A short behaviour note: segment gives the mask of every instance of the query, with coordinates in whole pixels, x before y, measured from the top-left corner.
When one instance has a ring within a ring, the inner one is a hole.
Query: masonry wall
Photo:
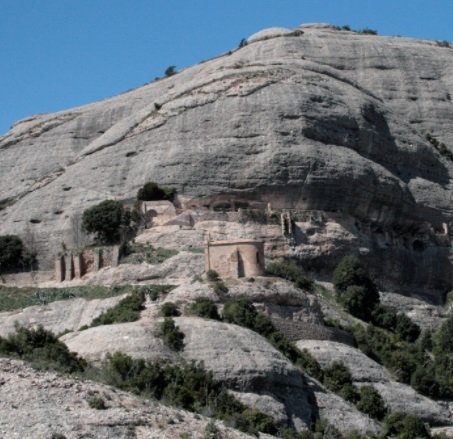
[[[218,273],[220,277],[250,277],[259,276],[264,274],[264,246],[263,242],[253,241],[221,241],[205,243],[205,267],[206,271],[210,270],[214,270]]]

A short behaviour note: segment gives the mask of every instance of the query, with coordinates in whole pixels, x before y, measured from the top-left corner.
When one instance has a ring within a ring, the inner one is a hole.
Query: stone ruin
[[[216,271],[220,277],[229,278],[251,277],[263,275],[265,267],[264,256],[264,244],[262,241],[241,239],[236,240],[214,241],[205,240],[205,268],[206,272],[210,270]]]
[[[119,246],[87,249],[77,253],[67,254],[58,257],[55,261],[54,279],[58,282],[69,281],[73,279],[79,279],[88,273],[97,271],[108,266],[114,267],[118,266],[119,260]]]

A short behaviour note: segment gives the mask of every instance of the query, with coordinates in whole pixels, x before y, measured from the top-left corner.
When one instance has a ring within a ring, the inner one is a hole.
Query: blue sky
[[[453,0],[193,0],[0,0],[0,135],[5,133],[13,122],[32,114],[56,111],[111,96],[141,85],[161,75],[170,64],[180,69],[238,46],[240,40],[263,28],[276,26],[291,27],[310,22],[326,22],[339,25],[349,24],[353,29],[367,27],[378,30],[380,35],[395,35],[453,41]]]

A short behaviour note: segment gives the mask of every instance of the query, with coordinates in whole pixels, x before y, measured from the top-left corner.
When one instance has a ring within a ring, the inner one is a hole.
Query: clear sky
[[[162,75],[167,66],[185,67],[237,47],[240,40],[266,27],[294,27],[302,23],[323,22],[339,25],[347,24],[356,29],[367,27],[378,30],[380,35],[397,35],[438,40],[453,41],[453,0],[0,0],[0,135],[5,133],[14,121],[33,114],[56,111],[91,102],[134,88]]]

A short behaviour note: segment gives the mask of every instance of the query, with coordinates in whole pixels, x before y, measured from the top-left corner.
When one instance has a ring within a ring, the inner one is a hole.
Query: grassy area
[[[24,308],[35,305],[43,305],[60,300],[66,300],[80,297],[88,300],[95,299],[102,299],[130,293],[138,288],[130,285],[118,285],[113,287],[103,286],[84,286],[60,288],[39,288],[31,287],[23,288],[0,286],[0,311],[10,311]],[[174,287],[166,285],[149,285],[138,287],[154,301],[160,293],[167,293]]]
[[[123,251],[123,255],[121,258],[121,263],[138,264],[145,262],[151,264],[159,264],[165,261],[165,260],[178,254],[178,251],[172,249],[168,249],[160,247],[156,248],[148,244],[130,243],[124,247]]]

